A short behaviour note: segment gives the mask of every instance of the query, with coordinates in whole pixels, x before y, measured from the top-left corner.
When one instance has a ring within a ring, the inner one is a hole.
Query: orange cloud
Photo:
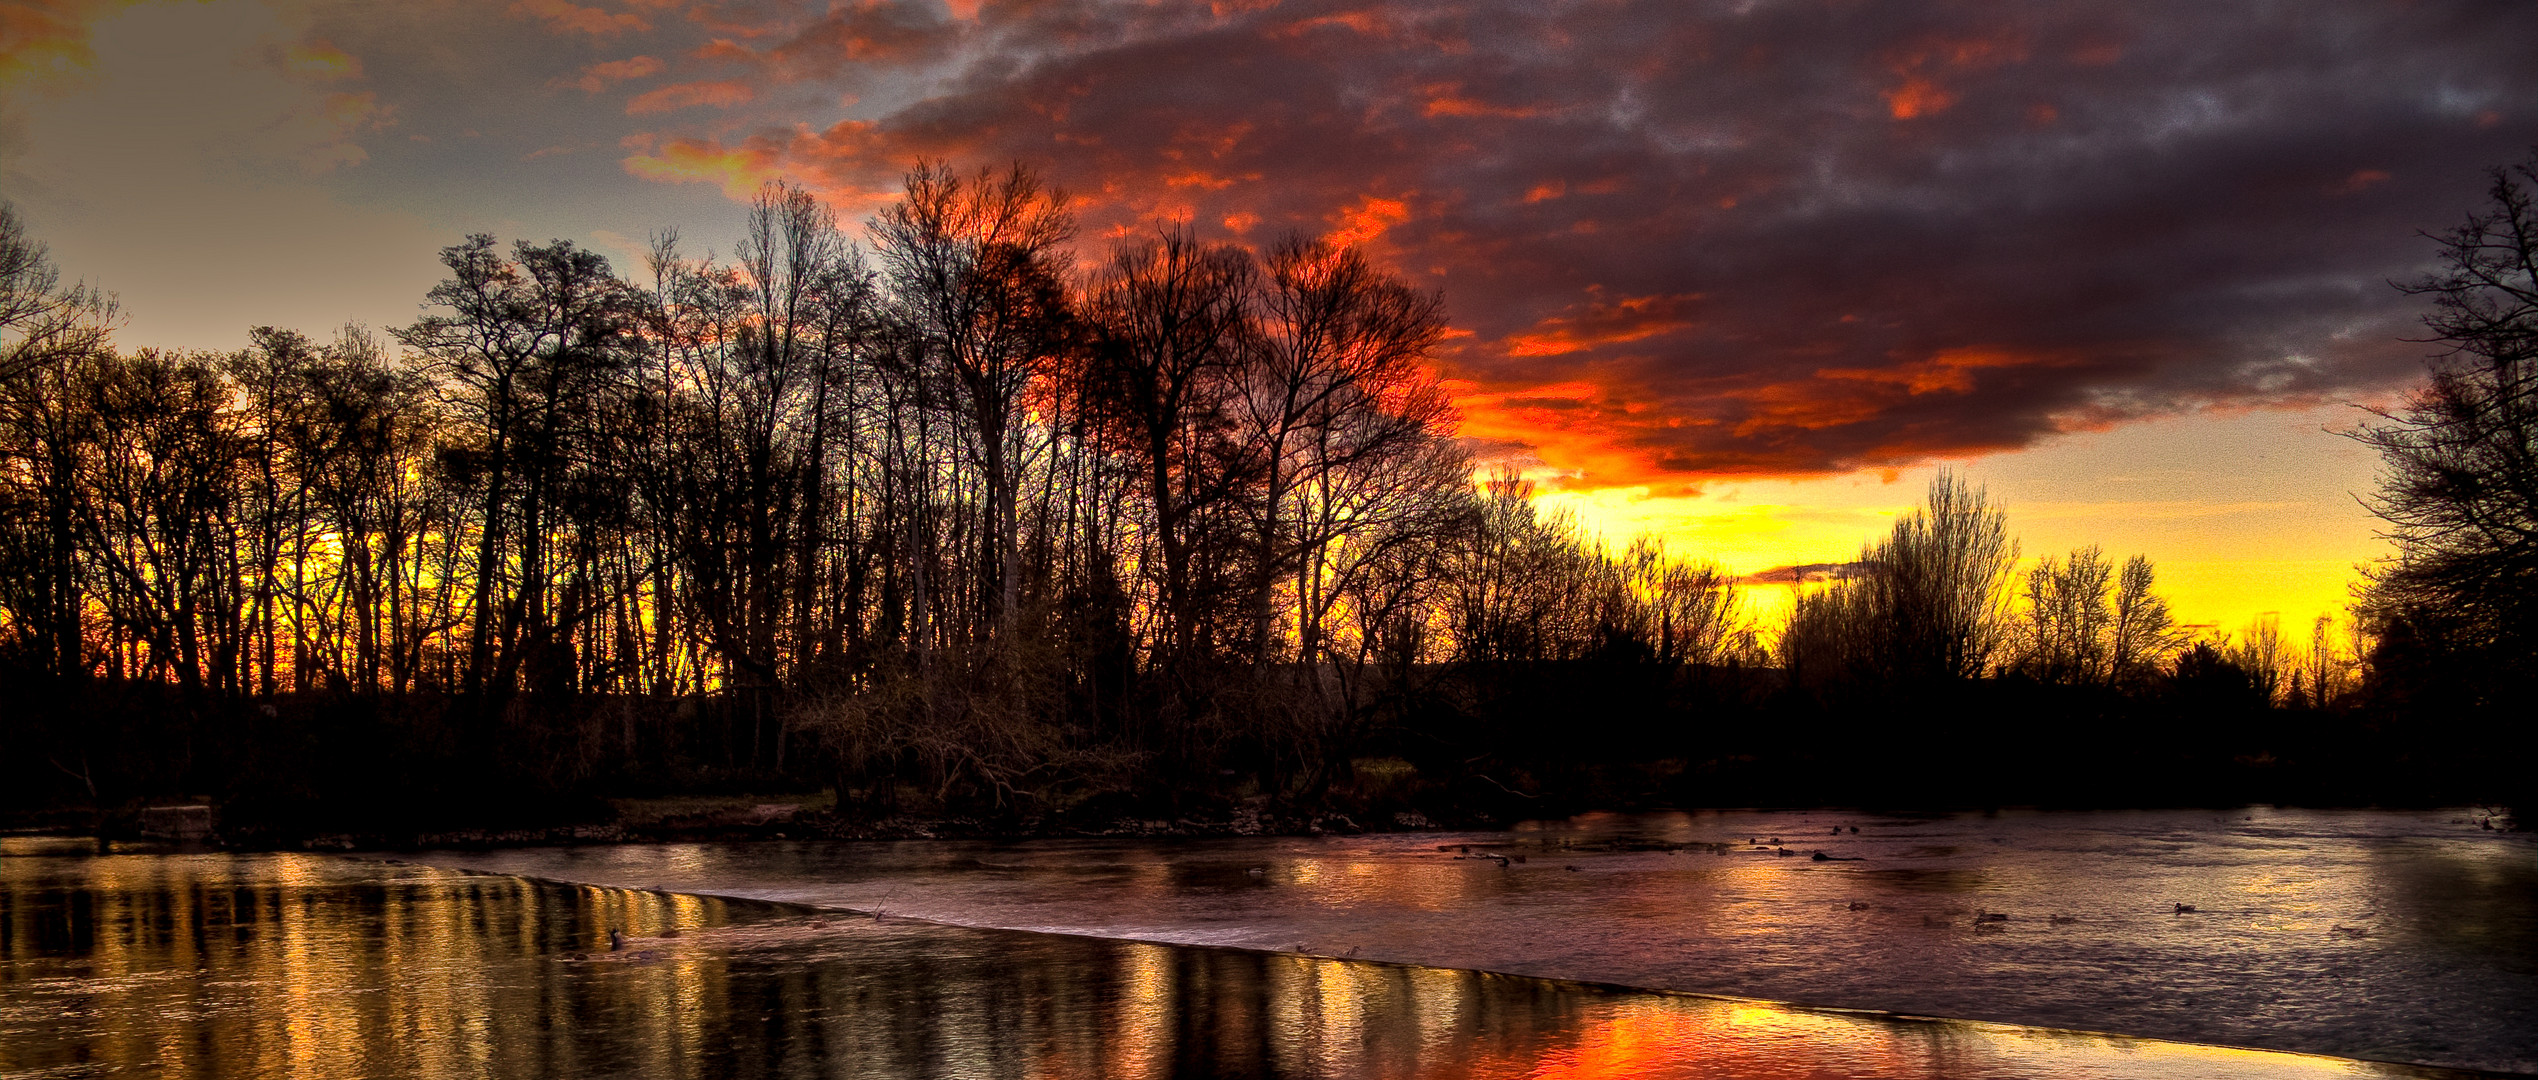
[[[1410,219],[1409,205],[1402,199],[1390,199],[1367,195],[1354,205],[1342,209],[1337,215],[1337,226],[1326,234],[1326,239],[1335,244],[1345,246],[1363,245],[1382,236],[1390,228]]]
[[[544,21],[554,32],[586,34],[595,37],[607,37],[630,31],[639,32],[651,29],[650,21],[635,13],[609,13],[598,8],[581,6],[566,0],[515,0],[508,12],[515,17],[529,17]]]
[[[357,77],[362,72],[359,60],[323,41],[316,41],[290,46],[285,52],[286,68],[296,74],[320,78]]]
[[[1784,476],[1891,465],[1930,456],[2019,446],[2020,435],[1974,432],[1948,418],[1978,387],[1978,374],[1984,370],[2068,366],[2062,359],[1973,346],[1947,350],[1886,368],[1834,368],[1786,373],[1769,369],[1685,381],[1664,387],[1641,384],[1628,368],[1598,365],[1593,374],[1538,383],[1454,379],[1446,383],[1464,419],[1462,431],[1484,461],[1545,470],[1536,477],[1556,489],[1577,491],[1681,484],[1688,477]],[[1613,332],[1635,336],[1633,327],[1673,321],[1663,314],[1693,298],[1652,296],[1596,307],[1572,321],[1579,330],[1602,318]],[[1925,423],[1897,420],[1934,396],[1952,404]],[[1853,449],[1827,457],[1826,436]],[[1635,308],[1643,317],[1636,324],[1624,316]]]
[[[1626,442],[1629,408],[1616,399],[1615,390],[1584,379],[1507,389],[1484,389],[1466,380],[1447,380],[1445,385],[1462,420],[1459,431],[1484,466],[1506,465],[1518,468],[1550,486],[1561,488],[1594,488],[1632,485],[1659,476],[1642,450]]]
[[[1885,409],[1885,403],[1870,395],[1827,393],[1827,386],[1811,380],[1766,383],[1734,395],[1733,400],[1743,407],[1743,417],[1732,430],[1741,439],[1773,432],[1797,431],[1810,432],[1874,421]]]
[[[1956,97],[1926,78],[1914,77],[1887,93],[1886,98],[1891,116],[1896,119],[1911,119],[1944,111],[1956,102]]]
[[[718,185],[730,199],[741,200],[749,198],[763,183],[778,176],[771,154],[756,148],[726,149],[703,140],[674,140],[652,152],[630,156],[623,162],[627,172],[642,178],[675,182],[704,182]]]
[[[267,130],[294,148],[288,152],[307,171],[321,173],[340,167],[358,165],[368,160],[368,152],[355,141],[358,135],[396,126],[396,107],[381,103],[374,91],[324,93],[272,122]]]
[[[1371,37],[1390,37],[1393,30],[1387,16],[1372,11],[1361,10],[1301,19],[1282,29],[1285,36],[1298,36],[1310,31],[1326,27],[1338,27]]]
[[[2043,366],[2043,362],[2031,357],[2019,357],[2003,351],[1979,348],[1959,348],[1940,352],[1928,358],[1887,368],[1826,368],[1816,373],[1820,378],[1891,385],[1904,389],[1908,394],[1969,393],[1975,389],[1975,373],[1985,369]]]
[[[1194,188],[1211,191],[1221,190],[1237,183],[1237,179],[1214,175],[1200,170],[1191,171],[1163,176],[1162,181],[1169,186],[1179,188]],[[1243,179],[1258,179],[1256,174]]]
[[[807,22],[794,22],[779,13],[772,18],[758,7],[727,9],[701,21],[722,35],[695,49],[697,58],[748,64],[765,77],[788,83],[831,80],[863,66],[921,63],[944,56],[981,19],[980,4],[952,5],[949,11],[922,0],[851,0],[822,6],[827,10]]]
[[[28,0],[0,5],[0,82],[61,73],[88,66],[94,58],[90,50],[91,28],[97,20],[138,0]]]
[[[1102,6],[1104,33],[1049,15],[1075,0],[945,10],[937,0],[828,0],[806,6],[721,8],[683,44],[648,50],[726,81],[655,91],[637,112],[745,102],[749,108],[630,147],[623,166],[635,175],[747,194],[776,175],[808,185],[843,213],[888,201],[911,161],[943,157],[962,169],[1023,159],[1077,195],[1082,257],[1165,216],[1253,244],[1290,229],[1374,247],[1416,286],[1442,291],[1462,333],[1439,353],[1473,438],[1590,486],[1877,468],[2035,441],[2093,406],[2130,418],[2200,401],[2332,392],[2415,362],[2365,342],[2304,368],[2250,355],[2248,341],[2312,343],[2314,325],[2363,325],[2389,307],[2311,293],[2316,267],[2345,257],[2306,224],[2272,247],[2206,249],[2239,227],[2175,212],[2181,192],[2370,190],[2336,209],[2377,215],[2420,181],[2351,170],[2388,157],[2366,144],[2290,164],[2241,155],[2137,157],[2157,180],[2096,164],[2146,145],[2138,124],[2172,88],[2218,77],[2193,69],[2154,79],[2111,63],[2154,69],[2176,59],[2153,33],[2132,48],[2125,17],[2029,11],[1891,16],[1832,31],[1805,20],[1548,20],[1510,8],[1446,19],[1416,6],[1355,4],[1310,12],[1255,0]],[[862,96],[856,120],[822,128],[792,122],[790,104]],[[1802,53],[1788,83],[1757,94],[1751,69]],[[1578,123],[1604,105],[1642,119],[1626,129]],[[2302,300],[2222,306],[2268,284]],[[1846,141],[1838,161],[1815,152],[1826,137]],[[922,98],[876,90],[904,77]],[[627,0],[577,0],[628,12]]]
[[[1541,115],[1545,110],[1529,106],[1498,105],[1449,91],[1430,96],[1423,109],[1423,116],[1432,117],[1523,119]]]
[[[664,70],[665,64],[657,58],[647,55],[639,55],[629,58],[592,64],[582,69],[578,78],[569,83],[589,93],[596,93],[613,83],[653,76]]]
[[[630,100],[625,110],[630,116],[665,112],[700,106],[730,107],[752,101],[755,97],[755,90],[747,84],[736,80],[672,84],[644,93]]]
[[[1972,72],[2026,60],[2028,48],[2024,37],[2011,29],[1992,34],[1955,38],[1933,37],[1921,39],[1897,54],[1889,69],[1903,80],[1884,94],[1890,116],[1900,121],[1942,113],[1957,103],[1960,95],[1942,86],[1933,75],[1934,71]]]
[[[955,143],[891,137],[871,123],[849,120],[815,133],[806,126],[758,133],[732,145],[706,138],[678,138],[664,142],[652,135],[630,136],[623,144],[634,153],[622,161],[628,174],[661,181],[715,183],[734,200],[748,200],[765,180],[784,177],[806,185],[842,212],[860,213],[877,207],[897,195],[892,185],[909,162],[926,156],[965,161],[976,156]]]
[[[1696,294],[1633,296],[1611,304],[1594,304],[1581,314],[1553,316],[1538,323],[1530,331],[1507,338],[1507,355],[1514,357],[1546,357],[1581,352],[1605,345],[1635,341],[1676,331],[1692,324],[1681,312],[1700,297]]]

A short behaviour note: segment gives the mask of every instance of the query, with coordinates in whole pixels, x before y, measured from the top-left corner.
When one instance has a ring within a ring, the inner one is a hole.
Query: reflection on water
[[[2440,1074],[2325,1059],[1962,1023],[1901,1020],[1320,957],[1087,939],[822,914],[792,908],[305,855],[89,855],[0,842],[0,1077],[716,1076],[999,1077],[1293,1076],[1298,1077],[2360,1077]],[[609,929],[627,934],[623,949],[608,952]]]
[[[1101,840],[639,846],[432,854],[429,861],[574,881],[663,888],[897,914],[965,925],[1330,954],[1436,966],[2538,1074],[2538,838],[2483,831],[2457,813],[2254,810],[1922,816],[1821,812],[1608,815],[1505,832],[1185,841]]]

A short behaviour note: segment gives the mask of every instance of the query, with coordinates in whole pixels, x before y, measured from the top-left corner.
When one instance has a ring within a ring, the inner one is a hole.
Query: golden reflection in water
[[[1123,958],[1125,992],[1117,1009],[1117,1030],[1121,1034],[1116,1056],[1119,1076],[1134,1078],[1166,1076],[1173,1054],[1173,1034],[1168,1025],[1176,989],[1172,950],[1159,946],[1140,943],[1127,946]]]
[[[1562,1080],[1709,1080],[1723,1077],[1763,1080],[1871,1077],[2136,1077],[2283,1080],[2443,1075],[2400,1067],[2284,1053],[2128,1039],[1998,1025],[1896,1020],[1668,996],[1616,996],[1596,1000],[1565,1036],[1507,1048],[1511,1052],[1432,1061],[1416,1075],[1427,1078]]]
[[[1468,892],[1475,868],[1466,866],[1441,866],[1431,863],[1379,862],[1373,859],[1342,857],[1299,860],[1292,866],[1292,886],[1299,888],[1310,903],[1327,908],[1346,908],[1370,901],[1418,910],[1443,910]]]
[[[1898,1020],[1709,998],[1626,993],[1502,976],[1331,959],[983,931],[297,855],[0,858],[0,1076],[329,1077],[1045,1077],[1305,1076],[1354,1078],[1869,1077],[2029,1078],[2226,1076],[2285,1080],[2399,1074],[2349,1062],[1986,1025]],[[628,934],[626,951],[605,951],[610,928]]]
[[[572,1029],[581,995],[551,994],[553,967],[615,926],[639,934],[726,921],[718,904],[693,898],[535,884],[518,879],[420,870],[346,876],[346,860],[281,854],[0,859],[0,1076],[78,1062],[86,1073],[144,1072],[167,1077],[264,1076],[317,1079],[385,1075],[484,1077],[552,1074],[561,1061],[538,1033]],[[695,999],[714,978],[708,956],[675,963]],[[692,1028],[664,1046],[663,1062],[687,1057],[705,1040]],[[656,1011],[664,1033],[684,1010],[667,1001]],[[618,988],[591,980],[602,998]]]
[[[1464,1015],[1463,973],[1433,968],[1406,968],[1410,984],[1410,997],[1417,1007],[1415,1014],[1419,1033],[1418,1047],[1422,1057],[1432,1059],[1440,1056],[1463,1023]]]

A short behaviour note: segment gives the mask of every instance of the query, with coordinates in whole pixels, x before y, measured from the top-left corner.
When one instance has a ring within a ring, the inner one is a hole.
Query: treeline
[[[1557,662],[1626,643],[1661,664],[1697,668],[1749,647],[1727,579],[1647,542],[1613,555],[1572,527],[1540,520],[1515,479],[1476,488],[1430,357],[1446,327],[1441,304],[1347,249],[1294,237],[1255,253],[1162,224],[1077,273],[1066,201],[1023,168],[966,175],[929,165],[868,225],[869,255],[804,191],[771,186],[754,202],[734,261],[695,258],[661,236],[638,283],[571,242],[502,246],[482,235],[450,248],[423,318],[383,339],[352,329],[326,342],[267,326],[238,353],[116,352],[106,343],[110,311],[94,294],[62,288],[14,217],[5,218],[11,331],[0,533],[0,642],[19,685],[55,687],[60,718],[109,685],[195,722],[158,746],[93,747],[96,727],[59,722],[38,755],[83,786],[166,763],[134,784],[181,785],[309,701],[362,703],[360,719],[304,723],[319,739],[386,725],[401,762],[489,761],[547,787],[639,774],[822,779],[888,803],[909,782],[935,802],[989,805],[1237,770],[1275,789],[1314,789],[1345,768],[1379,715],[1440,662]]]
[[[2372,642],[2370,672],[2375,701],[2390,715],[2445,730],[2451,740],[2511,771],[2524,824],[2538,805],[2538,762],[2530,755],[2532,717],[2538,717],[2538,147],[2521,163],[2491,170],[2488,203],[2440,236],[2437,269],[2401,288],[2430,300],[2427,341],[2439,347],[2427,384],[2356,434],[2382,456],[2381,484],[2372,504],[2396,550],[2394,557],[2370,568],[2357,610]]]
[[[1856,562],[1832,568],[1821,586],[1798,593],[1774,652],[1797,688],[1864,686],[1883,692],[1991,679],[2114,693],[2132,697],[2157,696],[2183,683],[2228,682],[2236,696],[2261,707],[2322,709],[2357,706],[2369,642],[2354,637],[2355,624],[2320,615],[2303,643],[2286,636],[2277,615],[2263,614],[2235,633],[2212,627],[2180,627],[2155,587],[2155,567],[2146,556],[2133,555],[2118,566],[2096,545],[2034,559],[2024,570],[2003,510],[1951,472],[1942,470],[1922,506],[1900,518],[1887,537],[1863,550]]]
[[[1797,593],[1774,652],[1780,690],[1759,712],[1779,726],[1735,754],[1711,755],[1716,780],[1768,805],[1779,792],[1805,791],[1813,801],[1942,804],[2026,802],[2126,805],[2183,802],[2428,802],[2494,798],[2512,786],[2507,768],[2458,742],[2448,724],[2391,712],[2375,646],[2353,623],[2320,616],[2302,641],[2268,613],[2234,632],[2176,624],[2145,556],[2114,562],[2096,545],[2022,561],[2004,511],[1959,477],[1942,470],[1923,503],[1849,564],[1819,569],[1824,580]]]
[[[763,189],[732,260],[696,256],[664,233],[633,277],[571,242],[455,245],[417,323],[325,339],[263,326],[239,352],[117,351],[109,299],[61,281],[13,213],[0,206],[0,663],[13,704],[0,719],[0,782],[22,803],[114,804],[193,792],[223,798],[238,819],[408,822],[589,812],[589,795],[832,788],[842,815],[1220,817],[1241,803],[1482,817],[1646,804],[2453,797],[2433,757],[2382,783],[2424,740],[2373,711],[2369,663],[2318,634],[2304,653],[2267,622],[2232,638],[2189,641],[2167,614],[2146,559],[2114,565],[2091,547],[2019,570],[2003,513],[1954,476],[1832,580],[1801,585],[1786,626],[1760,631],[1729,576],[1644,538],[1612,549],[1508,473],[1477,484],[1431,355],[1447,329],[1442,303],[1350,250],[1295,236],[1252,251],[1163,223],[1083,260],[1065,198],[1023,167],[965,174],[922,165],[856,244],[807,192]]]

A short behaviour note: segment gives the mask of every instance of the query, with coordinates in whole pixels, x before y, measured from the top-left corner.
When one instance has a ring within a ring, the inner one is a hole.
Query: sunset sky
[[[1508,0],[1504,3],[1026,0],[720,3],[679,0],[9,0],[0,9],[0,185],[67,273],[120,294],[125,346],[237,348],[249,326],[403,325],[440,272],[434,253],[469,232],[587,243],[633,273],[653,229],[728,252],[747,196],[765,178],[803,183],[860,222],[916,158],[1033,163],[1078,196],[1084,253],[1158,218],[1188,217],[1211,237],[1261,243],[1291,229],[1346,238],[1445,299],[1456,329],[1441,362],[1478,450],[1524,468],[1611,536],[1651,529],[1740,573],[1850,558],[1948,462],[1991,489],[2032,556],[2091,542],[2153,557],[2182,618],[2235,628],[2265,610],[2294,625],[2343,606],[2353,565],[2380,553],[2366,511],[2373,458],[2338,435],[2418,378],[2430,346],[2408,341],[2421,305],[2389,286],[2429,267],[2430,241],[2482,202],[2485,172],[2538,144],[2538,4],[2428,0],[2062,4]]]

